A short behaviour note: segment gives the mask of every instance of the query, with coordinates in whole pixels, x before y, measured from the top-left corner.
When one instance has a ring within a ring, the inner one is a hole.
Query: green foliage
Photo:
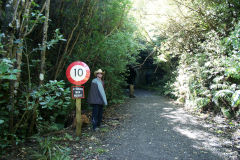
[[[60,41],[66,41],[66,38],[65,40],[62,34],[61,34],[59,29],[56,29],[55,31],[54,38],[48,42],[47,43],[46,47],[47,45],[47,49],[49,49],[53,47],[55,45]]]
[[[69,155],[70,151],[70,148],[68,148],[61,146],[57,144],[49,138],[38,138],[39,145],[39,149],[32,154],[31,157],[32,159],[45,160],[69,160],[71,159]]]
[[[34,90],[30,94],[22,95],[26,98],[27,102],[27,107],[22,110],[26,111],[30,111],[34,110],[37,114],[36,121],[36,126],[39,133],[53,131],[53,130],[57,130],[63,128],[63,125],[57,124],[56,123],[56,118],[59,116],[66,118],[66,115],[70,112],[72,108],[70,107],[69,107],[71,103],[70,90],[69,88],[64,88],[65,83],[63,82],[65,81],[58,81],[54,80],[56,81],[49,81],[49,83],[47,83],[39,87]],[[21,103],[26,103],[26,102],[24,98],[20,103],[19,105],[25,105]],[[64,123],[65,122],[63,120],[62,123]]]
[[[5,58],[1,59],[0,60],[0,80],[16,80],[16,74],[21,71],[18,70],[13,68],[15,67],[13,67],[14,59],[13,61],[9,59]]]
[[[97,154],[102,154],[106,152],[107,152],[107,150],[103,148],[96,148],[94,152],[99,153]]]
[[[227,46],[227,50],[230,54],[228,55],[230,55],[226,61],[226,65],[227,67],[225,73],[225,75],[238,81],[240,80],[240,35],[240,21],[238,24],[237,23],[234,31],[233,31],[229,37],[225,38],[225,42]]]
[[[98,65],[100,66],[99,67],[103,66],[102,68],[107,72],[106,77],[106,89],[108,98],[113,102],[119,99],[121,91],[121,87],[124,86],[125,82],[126,66],[130,63],[134,63],[137,52],[138,47],[136,43],[133,39],[131,34],[129,33],[119,32],[109,37],[109,38],[103,45],[101,49],[103,54],[101,56],[102,63]],[[117,92],[115,91],[120,91],[120,92],[115,93]]]
[[[121,103],[124,97],[121,89],[126,85],[125,80],[126,65],[136,63],[137,54],[140,47],[136,35],[137,28],[134,23],[134,19],[127,15],[131,6],[130,0],[92,1],[79,0],[79,1],[70,0],[60,3],[56,0],[51,1],[50,19],[46,44],[47,48],[45,60],[45,84],[39,85],[39,73],[41,65],[42,37],[42,29],[41,25],[46,19],[45,15],[40,11],[43,3],[33,1],[29,11],[30,15],[23,15],[19,13],[20,20],[26,24],[21,28],[27,36],[22,39],[18,38],[19,34],[13,38],[13,47],[22,44],[21,48],[22,54],[21,72],[15,69],[15,61],[7,59],[6,57],[16,56],[11,53],[4,50],[6,48],[14,50],[11,46],[10,39],[6,38],[8,33],[0,33],[0,55],[4,57],[0,62],[0,96],[1,100],[0,117],[0,128],[2,132],[0,134],[0,143],[2,148],[9,144],[10,140],[10,132],[8,126],[11,118],[13,125],[11,133],[15,140],[21,140],[36,133],[43,133],[64,128],[63,124],[66,117],[73,108],[69,90],[64,87],[66,79],[65,70],[68,64],[76,60],[80,60],[88,64],[92,73],[97,69],[101,68],[106,72],[105,81],[106,93],[110,104],[115,103]],[[13,93],[9,93],[12,86],[10,84],[16,80],[18,72],[20,73],[19,86],[18,90],[14,91],[14,106],[11,105],[10,96]],[[91,79],[85,85],[85,95],[87,95]],[[56,69],[60,67],[59,77],[55,77]],[[9,117],[11,108],[14,107],[14,112],[11,113],[13,117]],[[83,106],[87,106],[86,99],[83,99]],[[25,7],[21,5],[19,9],[24,11]],[[4,9],[3,14],[8,13]],[[49,81],[49,80],[57,79],[57,81]],[[14,34],[19,32],[14,30]],[[66,41],[63,37],[67,37]],[[64,62],[60,63],[61,59]]]
[[[232,118],[234,115],[239,116],[240,102],[240,91],[238,90],[235,91],[235,90],[224,89],[216,92],[213,98],[213,102],[218,106],[220,107],[223,114],[228,118]],[[238,88],[239,90],[239,87]]]
[[[227,90],[223,90],[217,91],[215,95],[214,96],[213,101],[217,104],[215,105],[219,105],[219,100],[222,99],[226,100],[228,102],[225,102],[226,106],[226,108],[229,104],[226,103],[229,102],[227,103],[231,102],[231,98],[234,92],[230,90],[226,89]]]
[[[14,115],[16,119],[14,128],[15,132],[14,131],[14,136],[16,140],[20,140],[25,137],[34,133],[44,133],[61,129],[64,127],[64,123],[67,116],[72,110],[71,105],[70,88],[64,88],[64,81],[57,81],[55,80],[45,84],[37,88],[37,87],[29,93],[27,92],[23,92],[22,97],[18,101],[18,105],[19,107],[15,108]],[[1,132],[1,138],[0,140],[1,144],[1,148],[8,146],[10,142],[8,138],[9,134],[8,129],[9,116],[8,109],[7,105],[0,108],[0,119],[2,123],[0,125],[0,129],[4,132]]]
[[[174,87],[173,83],[175,80],[175,76],[174,76],[169,79],[171,80],[165,80],[168,81],[164,83],[163,88],[163,95],[167,96],[171,98],[176,99],[176,96],[174,94]],[[167,78],[170,76],[168,75],[169,76],[164,76]]]
[[[236,90],[234,94],[232,96],[232,105],[231,103],[232,107],[236,107],[240,105],[240,90]]]
[[[182,9],[182,13],[175,17],[170,17],[168,27],[164,26],[162,29],[166,33],[161,36],[167,39],[161,43],[161,52],[164,57],[169,57],[166,64],[175,66],[177,70],[176,82],[167,81],[166,86],[169,86],[165,92],[168,94],[174,94],[180,102],[184,103],[185,105],[196,109],[202,111],[210,110],[216,113],[220,112],[228,118],[237,117],[239,112],[239,99],[240,69],[239,71],[240,57],[239,48],[240,44],[239,35],[240,31],[239,20],[236,16],[240,13],[239,9],[240,5],[239,1],[217,1],[200,0],[198,1],[179,1],[178,6]],[[170,61],[177,58],[178,62],[177,64]]]
[[[8,97],[9,92],[8,92],[10,87],[9,84],[9,80],[15,80],[16,78],[16,74],[20,71],[16,69],[14,69],[13,64],[15,61],[7,58],[3,58],[1,59],[0,60],[0,100],[1,98],[0,103],[1,107],[0,108],[0,130],[2,131],[0,135],[1,135],[0,142],[0,153],[1,151],[1,150],[9,145],[9,142],[7,138],[10,135],[7,129],[9,124],[8,123],[9,118],[8,120],[9,112],[8,114],[9,106],[4,107],[4,106],[9,100],[9,95]]]
[[[107,98],[110,104],[117,103],[121,103],[124,97],[122,87],[126,86],[125,77],[127,68],[127,64],[132,64],[136,63],[137,54],[140,48],[136,35],[137,28],[134,24],[134,20],[128,17],[127,13],[131,3],[127,0],[113,0],[111,1],[100,1],[96,6],[95,14],[91,18],[88,23],[87,29],[86,30],[90,32],[84,32],[83,35],[78,42],[73,55],[69,59],[68,65],[72,61],[79,59],[83,61],[89,65],[92,75],[94,71],[100,68],[107,72],[104,78]],[[91,79],[86,83],[86,95],[88,94],[88,90],[91,82]],[[83,100],[83,105],[86,105],[85,100]],[[90,77],[94,79],[94,76]]]
[[[0,55],[6,53],[6,51],[4,49],[4,45],[2,43],[2,38],[6,37],[5,36],[5,34],[4,33],[0,33]]]

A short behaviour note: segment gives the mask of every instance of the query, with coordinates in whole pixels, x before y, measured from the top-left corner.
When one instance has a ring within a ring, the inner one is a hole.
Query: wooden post
[[[79,136],[81,135],[81,129],[82,125],[81,120],[82,122],[81,117],[81,99],[76,99],[76,135]]]

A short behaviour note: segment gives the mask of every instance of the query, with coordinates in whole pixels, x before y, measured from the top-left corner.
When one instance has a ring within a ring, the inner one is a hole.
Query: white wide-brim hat
[[[105,72],[104,72],[100,69],[98,69],[98,70],[94,72],[95,77],[98,73],[105,74]]]

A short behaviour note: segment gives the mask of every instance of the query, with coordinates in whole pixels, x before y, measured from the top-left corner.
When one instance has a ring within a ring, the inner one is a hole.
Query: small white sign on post
[[[82,99],[85,98],[84,95],[84,86],[72,86],[72,99],[80,99],[78,98]]]

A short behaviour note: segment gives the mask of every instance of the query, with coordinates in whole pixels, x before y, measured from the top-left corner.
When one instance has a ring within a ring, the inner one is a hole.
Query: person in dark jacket
[[[134,67],[130,65],[126,66],[128,67],[128,73],[127,82],[129,86],[129,97],[131,98],[135,98],[134,91],[134,87],[136,75],[136,72],[134,68],[132,68]]]
[[[102,79],[103,76],[105,72],[104,72],[100,69],[99,69],[93,73],[97,77],[92,80],[90,89],[88,97],[88,102],[92,107],[92,123],[94,132],[99,126],[100,126],[102,121],[103,107],[105,105],[107,105],[107,101],[106,96],[104,89],[104,83]]]

